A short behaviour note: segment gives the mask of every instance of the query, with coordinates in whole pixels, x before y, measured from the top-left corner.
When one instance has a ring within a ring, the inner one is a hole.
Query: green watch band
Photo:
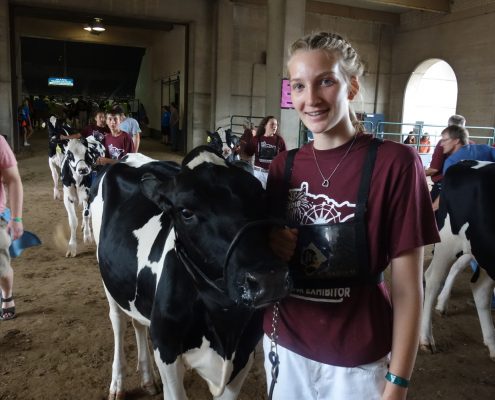
[[[386,373],[385,379],[393,384],[400,386],[404,388],[407,388],[409,384],[409,380],[393,374],[389,372]]]

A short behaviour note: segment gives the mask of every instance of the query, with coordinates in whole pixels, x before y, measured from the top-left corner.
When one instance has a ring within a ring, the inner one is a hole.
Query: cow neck
[[[221,282],[214,281],[205,274],[194,260],[188,253],[189,248],[185,246],[179,237],[176,228],[175,232],[176,236],[175,245],[175,250],[179,260],[184,266],[191,277],[201,296],[206,298],[207,302],[212,302],[224,309],[232,308],[236,306],[235,302],[229,297],[224,286],[225,283],[222,277]],[[195,253],[199,253],[199,250],[192,246]]]

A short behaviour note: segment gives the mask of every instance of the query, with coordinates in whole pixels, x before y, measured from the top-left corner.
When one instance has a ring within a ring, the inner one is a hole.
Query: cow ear
[[[141,179],[141,190],[144,195],[150,200],[158,206],[163,211],[167,212],[171,209],[173,205],[166,195],[167,193],[167,185],[161,181],[154,175],[150,173],[145,173]]]

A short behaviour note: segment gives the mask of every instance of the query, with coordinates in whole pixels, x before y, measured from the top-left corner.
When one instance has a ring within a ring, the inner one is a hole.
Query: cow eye
[[[180,212],[182,216],[185,220],[189,220],[193,218],[194,217],[194,213],[190,210],[186,208],[182,208],[181,210],[180,208]]]

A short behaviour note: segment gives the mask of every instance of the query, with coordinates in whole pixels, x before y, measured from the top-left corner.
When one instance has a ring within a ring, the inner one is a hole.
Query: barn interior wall
[[[412,12],[404,14],[401,18],[401,26],[394,38],[392,76],[390,95],[390,116],[392,120],[401,121],[405,89],[411,74],[420,63],[429,58],[439,58],[445,60],[453,69],[458,82],[457,113],[465,116],[469,125],[482,126],[495,126],[495,81],[493,77],[493,66],[495,62],[495,26],[493,22],[495,15],[495,1],[455,1],[450,14],[439,14]]]
[[[10,40],[8,19],[9,20],[8,4],[5,2],[0,2],[0,84],[0,134],[6,135],[12,141],[13,124],[14,117],[12,108],[11,89]]]
[[[150,47],[147,50],[143,59],[136,86],[136,98],[140,99],[144,106],[149,120],[148,128],[155,134],[161,131],[161,123],[162,79],[165,80],[170,76],[175,77],[177,72],[180,77],[180,86],[181,100],[179,105],[180,115],[183,115],[185,98],[184,94],[185,58],[185,26],[176,24],[171,32],[156,32],[152,35]],[[165,105],[170,103],[166,95],[163,99]],[[183,120],[180,123],[182,128]],[[168,90],[165,86],[163,90]]]

